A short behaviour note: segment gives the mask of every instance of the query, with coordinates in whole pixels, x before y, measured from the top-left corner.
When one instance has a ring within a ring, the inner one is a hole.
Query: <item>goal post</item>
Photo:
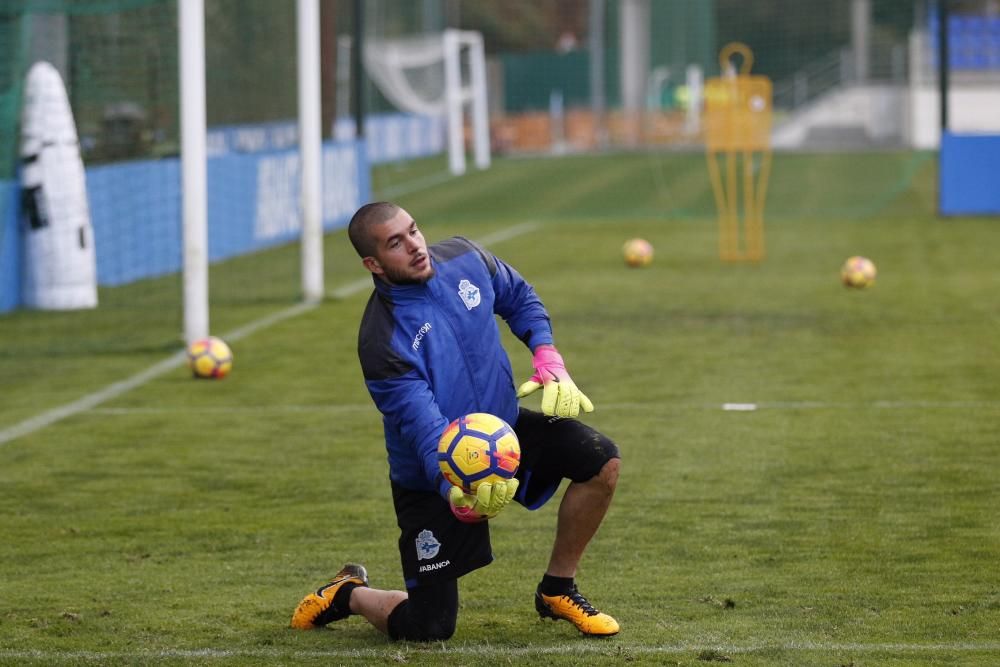
[[[7,22],[0,22],[0,41],[12,57],[1,66],[0,117],[5,126],[0,147],[8,152],[0,180],[0,312],[36,306],[28,297],[39,277],[57,276],[61,286],[67,276],[63,260],[35,261],[35,249],[45,246],[23,233],[29,222],[20,203],[27,189],[17,150],[33,133],[18,132],[23,114],[48,119],[21,93],[35,64],[51,63],[64,82],[76,130],[92,237],[71,245],[93,250],[97,288],[115,288],[148,279],[174,281],[157,312],[180,342],[200,338],[230,324],[215,306],[232,304],[252,310],[267,299],[310,301],[323,294],[323,233],[346,226],[353,212],[372,196],[370,164],[363,140],[328,134],[326,125],[339,94],[328,81],[319,97],[319,80],[335,66],[316,55],[316,41],[324,49],[337,38],[337,27],[350,23],[342,3],[303,0],[301,17],[298,3],[263,0],[49,0],[11,4]],[[74,205],[58,211],[59,230],[80,212],[74,171]],[[258,250],[293,254],[275,266]],[[264,280],[258,269],[266,264],[274,275]],[[298,20],[309,27],[298,40]],[[444,153],[443,131],[439,131],[439,153]],[[308,55],[298,58],[297,43]],[[61,150],[63,143],[43,142]]]
[[[405,111],[445,118],[449,171],[455,176],[466,172],[465,130],[467,113],[471,134],[474,164],[479,169],[487,169],[491,162],[484,45],[481,32],[447,29],[440,33],[398,38],[372,38],[364,45],[363,56],[366,72],[379,91],[396,107]]]
[[[178,0],[180,71],[182,206],[184,335],[186,344],[210,334],[208,278],[209,274],[207,171],[207,135],[205,73],[205,0]],[[324,292],[322,195],[322,132],[320,90],[320,69],[319,0],[297,0],[296,8],[298,100],[301,227],[301,289],[304,301],[312,303],[320,301]]]
[[[444,59],[446,74],[446,97],[447,103],[450,171],[454,174],[463,174],[465,169],[464,124],[464,106],[470,106],[475,165],[480,169],[487,169],[490,164],[488,113],[486,101],[485,61],[482,35],[477,32],[448,29],[444,33]],[[462,85],[462,53],[464,49],[468,54],[469,84]]]
[[[207,139],[205,72],[205,21],[204,0],[179,0],[178,7],[180,64],[181,174],[183,266],[183,311],[185,343],[190,343],[209,334],[208,254]]]
[[[301,196],[302,218],[301,255],[301,274],[303,298],[306,302],[315,303],[321,301],[324,293],[324,284],[321,173],[322,132],[320,88],[321,84],[320,63],[320,13],[319,0],[297,0],[297,41],[299,144],[301,167]]]

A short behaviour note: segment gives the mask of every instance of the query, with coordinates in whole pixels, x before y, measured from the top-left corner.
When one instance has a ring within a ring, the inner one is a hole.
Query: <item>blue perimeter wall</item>
[[[6,312],[15,308],[20,302],[21,243],[18,222],[20,190],[16,181],[0,180],[0,312]]]
[[[86,170],[87,188],[95,240],[99,286],[114,286],[182,270],[180,162],[178,157],[91,167]],[[222,155],[208,158],[209,260],[213,262],[299,239],[301,227],[299,177],[299,155],[297,150],[276,150],[264,152]],[[325,142],[322,155],[323,226],[326,231],[345,226],[354,212],[370,198],[370,169],[362,141]],[[20,190],[16,181],[0,181],[0,312],[10,311],[20,305],[21,243],[18,215]]]
[[[942,136],[939,171],[939,212],[943,215],[1000,215],[1000,136],[946,133]]]

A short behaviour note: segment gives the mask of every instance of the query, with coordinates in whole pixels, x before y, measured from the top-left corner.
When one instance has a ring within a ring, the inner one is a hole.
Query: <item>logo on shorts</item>
[[[441,545],[436,539],[430,530],[424,529],[418,535],[415,541],[417,550],[418,560],[430,559],[435,557],[439,552]]]
[[[445,560],[440,562],[422,565],[419,568],[419,572],[423,573],[435,571],[446,567],[450,565],[450,560]]]
[[[462,279],[459,284],[458,288],[458,292],[468,310],[470,310],[479,305],[481,301],[481,296],[479,288],[466,279]]]

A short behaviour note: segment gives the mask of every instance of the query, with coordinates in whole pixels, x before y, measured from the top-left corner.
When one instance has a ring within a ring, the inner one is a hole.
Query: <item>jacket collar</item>
[[[439,277],[435,274],[427,283],[421,284],[391,285],[373,274],[372,277],[375,289],[378,294],[394,303],[398,304],[423,300],[428,297],[430,290],[430,284]]]

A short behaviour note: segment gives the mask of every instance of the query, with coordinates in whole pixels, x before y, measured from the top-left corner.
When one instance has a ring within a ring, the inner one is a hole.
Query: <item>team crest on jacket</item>
[[[458,292],[462,299],[468,310],[470,310],[479,305],[481,301],[481,296],[479,288],[466,279],[462,279],[459,284]]]
[[[430,530],[424,529],[418,535],[415,541],[417,550],[418,560],[429,559],[434,558],[439,552],[441,545],[436,539]]]

